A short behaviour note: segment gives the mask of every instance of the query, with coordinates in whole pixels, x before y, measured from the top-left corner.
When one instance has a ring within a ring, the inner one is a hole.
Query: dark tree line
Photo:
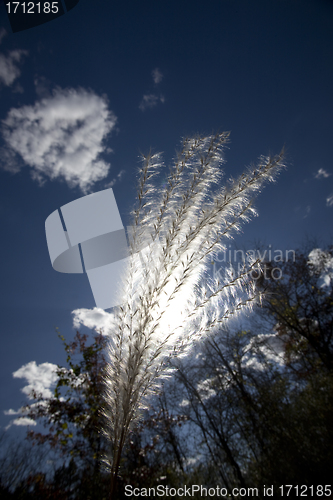
[[[164,384],[164,390],[152,399],[151,406],[142,416],[140,423],[130,435],[120,468],[117,497],[123,498],[126,483],[143,489],[163,484],[176,487],[186,484],[221,485],[231,489],[235,487],[258,487],[260,496],[264,484],[278,487],[282,484],[304,485],[329,484],[333,465],[333,341],[333,252],[331,248],[324,251],[297,253],[295,262],[266,263],[267,267],[281,267],[280,279],[264,278],[256,280],[257,286],[267,291],[262,307],[246,328],[221,329],[196,349],[189,359],[174,361],[174,376]],[[46,400],[34,393],[35,404],[26,408],[27,416],[45,424],[45,432],[29,432],[27,438],[31,449],[50,450],[59,455],[53,473],[41,472],[39,463],[20,478],[20,469],[29,458],[29,454],[20,456],[18,450],[1,461],[1,498],[16,499],[108,499],[109,477],[102,465],[103,454],[109,452],[101,430],[103,426],[102,405],[105,337],[96,333],[91,339],[77,332],[73,342],[68,343],[61,336],[67,355],[68,368],[59,367],[57,385],[52,399]],[[10,460],[16,466],[17,476],[9,478]]]

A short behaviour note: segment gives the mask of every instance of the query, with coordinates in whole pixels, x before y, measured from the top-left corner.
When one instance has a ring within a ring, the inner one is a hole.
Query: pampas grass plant
[[[139,177],[137,205],[133,212],[133,223],[130,238],[130,254],[128,270],[123,288],[122,305],[114,313],[114,326],[110,336],[105,384],[104,432],[110,443],[110,453],[104,459],[111,472],[110,498],[114,498],[122,451],[131,428],[147,404],[149,395],[154,392],[162,379],[170,374],[169,357],[187,355],[193,344],[212,332],[233,315],[252,308],[261,297],[249,276],[249,270],[259,266],[259,262],[244,263],[244,269],[238,275],[226,274],[223,280],[214,279],[209,271],[214,255],[225,250],[227,241],[239,231],[242,224],[256,214],[251,202],[266,182],[273,181],[283,165],[283,151],[275,157],[261,157],[257,165],[248,169],[237,179],[231,179],[221,186],[223,151],[229,140],[229,133],[223,132],[213,136],[185,139],[163,187],[158,187],[155,178],[163,168],[161,154],[150,154],[144,157]]]

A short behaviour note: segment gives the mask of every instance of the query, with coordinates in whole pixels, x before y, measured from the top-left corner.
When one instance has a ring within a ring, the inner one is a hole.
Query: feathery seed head
[[[260,190],[265,182],[273,180],[283,165],[283,154],[273,158],[260,157],[258,166],[250,168],[237,179],[231,179],[226,186],[221,187],[223,152],[229,140],[229,133],[224,132],[211,136],[184,139],[181,150],[177,154],[165,184],[159,187],[154,186],[153,179],[163,167],[160,153],[144,156],[139,178],[137,207],[133,210],[133,224],[129,233],[130,256],[127,275],[123,287],[123,305],[114,312],[115,321],[109,344],[109,360],[105,385],[105,432],[112,444],[113,454],[108,459],[113,471],[129,430],[145,404],[149,395],[157,386],[162,377],[169,374],[167,362],[169,357],[186,354],[194,342],[211,332],[240,311],[250,309],[259,297],[248,276],[248,271],[258,266],[258,262],[252,262],[236,277],[227,268],[223,280],[210,277],[208,270],[213,256],[225,249],[224,239],[231,237],[240,230],[241,225],[256,214],[251,201]]]

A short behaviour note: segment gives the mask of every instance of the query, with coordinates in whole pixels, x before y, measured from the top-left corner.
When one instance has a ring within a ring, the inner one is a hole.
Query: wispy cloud
[[[5,428],[8,429],[11,425],[22,426],[35,426],[37,425],[35,421],[32,419],[28,417],[21,417],[11,421],[9,425]]]
[[[102,333],[107,334],[113,323],[114,317],[112,313],[108,313],[104,310],[96,307],[92,309],[87,309],[83,308],[72,311],[73,319],[73,324],[74,328],[79,329],[81,325],[85,326],[90,329],[102,330]]]
[[[20,410],[16,410],[10,409],[8,410],[4,410],[4,414],[8,416],[18,415],[22,413],[21,412]]]
[[[333,206],[333,193],[331,193],[326,199],[326,205],[329,207]]]
[[[305,214],[303,217],[303,218],[307,218],[311,211],[311,207],[312,206],[308,205],[305,210],[306,213]]]
[[[43,98],[48,98],[52,96],[51,89],[52,85],[50,81],[46,78],[43,76],[35,75],[34,80],[35,90],[37,95],[40,99]]]
[[[23,366],[12,374],[14,378],[22,378],[26,380],[27,384],[20,390],[25,394],[31,399],[30,393],[34,390],[37,394],[41,394],[45,398],[51,398],[53,394],[50,389],[56,384],[58,378],[56,373],[57,365],[47,362],[37,365],[35,361],[32,361]]]
[[[18,65],[23,57],[29,53],[25,50],[11,50],[6,57],[4,54],[0,54],[0,83],[1,83],[7,86],[11,86],[16,79],[20,76],[21,72]],[[1,32],[0,35],[1,38]]]
[[[121,181],[122,178],[125,172],[125,171],[123,168],[117,175],[117,176],[110,181],[105,187],[105,189],[110,188],[112,188],[116,183],[117,182]]]
[[[160,83],[161,82],[163,78],[163,74],[161,72],[158,68],[155,68],[152,72],[152,74],[153,80],[156,85]]]
[[[5,430],[8,430],[12,425],[21,426],[35,426],[37,425],[35,421],[34,420],[30,418],[25,416],[25,408],[23,407],[18,410],[8,409],[10,410],[5,410],[4,413],[7,416],[17,416],[19,417],[12,420],[11,419],[9,423],[5,428]]]
[[[157,96],[159,95],[153,94],[148,94],[143,96],[142,100],[139,106],[139,109],[143,111],[148,108],[152,108],[156,106],[159,102],[164,103],[165,99],[163,95]]]
[[[51,96],[38,101],[33,105],[10,110],[5,120],[2,121],[2,133],[7,145],[6,157],[2,161],[2,168],[16,173],[21,167],[15,159],[15,155],[20,155],[26,164],[32,168],[31,176],[42,185],[48,177],[52,180],[59,179],[63,180],[71,187],[79,187],[85,194],[90,191],[94,183],[107,177],[110,165],[98,157],[104,150],[103,142],[109,133],[115,129],[117,118],[108,108],[108,103],[105,97],[100,97],[93,92],[82,89],[56,89]]]
[[[315,177],[316,179],[327,178],[332,174],[330,173],[329,173],[324,169],[322,168],[321,167],[315,175]]]
[[[28,51],[16,49],[8,52],[7,56],[1,53],[0,54],[0,85],[11,86],[14,82],[20,76],[21,72],[18,66],[23,56],[28,55]],[[16,83],[15,87],[12,90],[17,93],[23,93],[23,88],[20,84]],[[0,28],[0,45],[2,42],[3,38],[7,35],[7,31],[3,28]]]
[[[165,97],[161,94],[159,94],[159,95],[154,92],[151,92],[144,94],[141,101],[139,105],[139,109],[144,112],[146,109],[155,107],[159,102],[164,103],[165,101]],[[162,81],[163,77],[163,75],[159,68],[155,68],[152,72],[152,77],[155,85],[157,85]]]
[[[2,41],[5,36],[6,36],[7,32],[3,27],[1,28],[0,29],[0,45]]]

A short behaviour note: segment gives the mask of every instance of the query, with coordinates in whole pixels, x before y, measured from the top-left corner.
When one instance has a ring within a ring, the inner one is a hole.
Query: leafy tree
[[[331,368],[332,338],[332,249],[324,252],[316,250],[308,253],[297,253],[295,262],[279,263],[281,273],[272,273],[270,279],[260,277],[255,286],[266,290],[259,317],[247,331],[223,329],[206,341],[202,349],[189,359],[177,361],[177,381],[173,391],[168,390],[168,405],[175,411],[180,404],[179,412],[185,413],[196,438],[193,451],[202,456],[203,465],[211,470],[211,480],[218,480],[228,488],[245,486],[261,488],[263,484],[305,484],[328,483],[333,463],[333,433],[331,425],[333,414],[333,377]],[[277,267],[276,263],[267,264],[270,269]],[[271,279],[277,275],[284,278],[277,280]]]
[[[274,264],[274,268],[279,266],[281,279],[274,279],[264,280],[267,293],[263,303],[263,311],[268,321],[269,328],[275,328],[280,338],[284,343],[285,358],[289,365],[301,375],[314,372],[320,367],[332,372],[333,368],[333,246],[325,251],[316,248],[308,252],[297,251],[295,260]]]
[[[273,331],[282,351],[285,370],[284,375],[288,388],[283,400],[284,405],[283,418],[276,423],[278,427],[284,422],[281,432],[274,440],[270,440],[265,465],[270,462],[273,467],[266,467],[266,480],[282,483],[288,476],[290,483],[299,484],[301,480],[306,484],[329,480],[333,463],[333,434],[330,423],[333,417],[333,254],[333,246],[323,250],[316,248],[306,248],[302,251],[296,251],[294,260],[277,263],[268,263],[269,267],[278,267],[280,279],[268,279],[260,284],[266,288],[261,316],[266,334]],[[285,460],[286,454],[290,459]]]
[[[4,432],[0,438],[0,499],[12,498],[13,492],[22,489],[22,485],[28,483],[31,477],[39,475],[39,471],[43,469],[43,465],[48,455],[48,451],[45,447],[41,447],[37,450],[32,448],[28,443],[12,439]]]
[[[255,345],[255,335],[247,331],[232,332],[224,329],[207,341],[199,354],[189,361],[177,364],[178,370],[177,375],[178,385],[176,389],[179,393],[180,382],[184,389],[179,395],[183,411],[196,429],[196,439],[195,452],[201,454],[204,465],[216,471],[211,476],[211,481],[216,481],[228,488],[253,486],[253,480],[247,473],[250,464],[257,459],[266,450],[267,436],[276,432],[272,422],[271,415],[278,411],[283,414],[283,408],[279,407],[283,390],[283,381],[278,371],[269,362],[261,349]]]
[[[35,402],[25,407],[25,415],[44,425],[47,432],[28,431],[28,439],[36,445],[44,449],[47,444],[51,449],[60,453],[60,460],[52,475],[42,472],[42,468],[34,468],[26,477],[16,481],[15,498],[54,499],[100,499],[107,498],[109,493],[109,475],[102,467],[102,458],[105,452],[105,441],[101,432],[103,417],[102,407],[103,401],[106,338],[99,333],[94,333],[90,343],[87,335],[76,332],[73,342],[67,342],[63,336],[59,335],[67,354],[67,367],[59,366],[57,370],[58,379],[52,398],[46,398],[35,392],[31,393]],[[134,487],[146,487],[158,485],[161,477],[170,484],[179,484],[179,474],[175,469],[176,462],[181,472],[182,464],[179,438],[176,434],[184,420],[183,416],[172,416],[159,402],[164,398],[162,394],[156,401],[157,406],[144,413],[144,417],[132,431],[120,465],[119,482],[122,487],[129,483]]]
[[[256,284],[269,290],[261,308],[266,322],[254,322],[248,330],[222,328],[201,345],[190,357],[173,358],[174,376],[164,383],[166,389],[150,400],[149,406],[131,430],[119,464],[117,498],[124,498],[124,485],[129,484],[135,487],[147,488],[162,484],[177,487],[183,484],[224,485],[230,490],[234,487],[258,487],[260,492],[263,485],[327,483],[333,464],[333,432],[331,428],[333,413],[333,375],[324,353],[331,352],[330,338],[332,311],[329,251],[298,255],[293,269],[290,263],[280,263],[283,280],[258,280]],[[102,426],[103,382],[106,338],[96,333],[88,345],[88,337],[77,332],[73,342],[67,342],[61,336],[67,355],[68,368],[58,367],[58,379],[53,398],[44,399],[36,394],[34,403],[27,408],[28,416],[44,423],[48,432],[30,432],[28,437],[36,443],[48,443],[63,455],[63,463],[51,477],[35,470],[17,486],[14,494],[2,485],[4,498],[41,499],[102,499],[108,497],[110,489],[109,476],[100,468],[100,459],[108,445],[98,431]]]
[[[180,414],[176,415],[168,411],[163,402],[164,396],[163,391],[155,401],[155,405],[145,412],[141,420],[129,435],[128,444],[123,455],[120,466],[120,473],[118,479],[118,496],[120,496],[126,484],[130,484],[132,487],[143,488],[155,487],[159,484],[165,484],[176,488],[186,483],[188,477],[184,468],[185,457],[184,452],[184,436],[180,435],[186,420],[185,416]]]
[[[28,438],[35,444],[41,444],[48,443],[52,449],[59,451],[64,460],[64,464],[61,470],[56,471],[55,482],[59,484],[64,484],[64,478],[71,477],[71,481],[67,487],[72,487],[74,481],[78,490],[78,484],[86,483],[85,494],[84,498],[88,498],[87,481],[91,481],[90,488],[94,488],[94,498],[97,498],[96,486],[103,481],[101,470],[101,457],[104,452],[105,445],[100,430],[102,423],[101,407],[103,400],[103,380],[105,365],[104,349],[106,344],[105,337],[100,333],[94,333],[92,343],[88,344],[88,336],[77,332],[72,342],[67,343],[62,335],[58,335],[63,342],[67,357],[68,368],[58,366],[57,372],[58,378],[53,398],[45,398],[40,394],[32,393],[34,403],[25,407],[25,415],[41,423],[47,428],[47,432],[28,431]],[[77,353],[79,358],[75,359]]]

